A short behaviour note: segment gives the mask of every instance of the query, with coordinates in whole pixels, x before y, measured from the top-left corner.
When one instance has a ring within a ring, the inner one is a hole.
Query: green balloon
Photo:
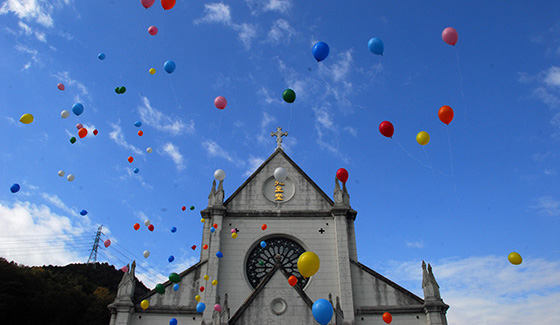
[[[121,86],[119,90],[120,95],[121,94],[124,94],[126,91],[126,87],[122,86]]]
[[[70,141],[73,145],[76,141],[76,138],[75,137],[71,137]]]
[[[292,103],[295,101],[296,97],[296,96],[295,92],[291,89],[290,90],[289,88],[284,91],[282,96],[285,102],[286,101],[288,103]]]
[[[162,284],[157,284],[155,288],[155,291],[160,294],[164,294],[165,292],[165,286]]]
[[[169,280],[173,283],[177,283],[181,281],[181,276],[176,273],[171,273],[169,276]]]
[[[120,87],[116,87],[115,90],[116,93],[119,94],[120,94]]]
[[[191,205],[190,210],[194,210],[195,208],[196,207],[192,206]]]

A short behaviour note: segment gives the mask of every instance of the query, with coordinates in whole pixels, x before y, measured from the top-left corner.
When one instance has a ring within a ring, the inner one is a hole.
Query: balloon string
[[[451,176],[447,174],[438,169],[434,168],[433,167],[433,166],[426,164],[417,158],[415,157],[399,143],[396,139],[392,138],[391,138],[394,142],[398,144],[401,149],[410,157],[416,161],[421,165],[428,168],[433,169],[431,170],[436,171],[439,173],[444,176],[448,177]]]
[[[222,115],[220,111],[219,113],[219,122],[218,124],[216,138],[216,142],[218,142],[219,138],[219,131],[221,127],[221,125]]]
[[[459,57],[458,52],[456,47],[455,46],[455,50],[457,62],[457,67],[459,75],[460,85],[461,94],[463,99],[464,102],[465,100],[463,84],[463,78],[461,70],[459,61]],[[467,105],[465,105],[464,115],[466,121],[467,109]]]
[[[291,124],[292,118],[292,110],[290,107],[290,117],[288,126],[287,130],[289,133]]]
[[[447,126],[448,143],[449,147],[450,157],[451,173],[452,183],[453,181],[454,192],[456,199],[457,205],[459,205],[459,200],[457,192],[457,188],[455,179],[454,174],[453,154],[452,149],[451,143],[450,136],[449,126]]]
[[[174,96],[175,97],[178,108],[182,109],[182,106],[179,101],[174,88],[173,82],[171,78],[171,76],[169,76],[170,85]]]
[[[321,70],[321,66],[319,66],[318,72],[319,70],[319,75],[323,82],[326,84],[327,88],[333,95],[336,100],[341,100],[341,99],[349,105],[352,106],[354,106],[354,104],[344,96],[339,94],[330,84],[324,77],[322,72]],[[360,105],[357,105],[358,107],[363,108],[365,108]]]
[[[429,155],[424,146],[422,146],[423,151],[424,151],[430,166],[430,168],[432,171],[433,177],[435,182],[439,189],[439,182],[438,182],[435,174],[435,170],[434,169],[430,158]]]

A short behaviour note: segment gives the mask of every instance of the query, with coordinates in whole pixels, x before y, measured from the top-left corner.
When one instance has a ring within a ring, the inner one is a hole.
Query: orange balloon
[[[263,231],[267,229],[267,225],[265,224],[263,224],[261,228],[262,228]]]
[[[206,250],[208,247],[208,245],[204,244],[203,246],[203,250],[204,248]]]
[[[140,226],[138,223],[135,223],[134,225],[134,229],[137,230],[139,230]]]
[[[133,162],[134,158],[131,156],[128,157],[128,162],[131,163]]]
[[[438,112],[439,119],[444,123],[448,125],[450,124],[453,119],[454,115],[454,113],[453,109],[449,106],[445,105],[440,108]]]
[[[218,228],[218,224],[216,223],[214,223],[213,226],[216,230]]]
[[[143,131],[141,129],[139,132],[138,130],[138,135],[141,136],[143,135]]]
[[[297,283],[297,277],[296,277],[292,275],[292,277],[291,275],[288,279],[288,281],[291,287],[292,285],[292,287],[295,286]]]
[[[176,4],[176,0],[161,0],[161,4],[163,8],[163,9],[168,10],[172,9],[175,5]]]
[[[83,137],[87,136],[88,132],[86,128],[81,128],[78,133],[78,134],[80,138],[85,138]]]
[[[392,317],[390,313],[383,313],[383,320],[385,323],[390,324],[393,320],[393,315]]]
[[[382,318],[385,323],[390,324],[392,321],[392,316],[389,312],[385,312],[384,314],[383,312]]]

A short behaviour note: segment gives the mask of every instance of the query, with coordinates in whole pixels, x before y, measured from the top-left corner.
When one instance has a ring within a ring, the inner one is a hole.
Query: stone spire
[[[438,301],[442,301],[439,289],[439,286],[432,272],[432,268],[430,264],[428,264],[428,270],[426,270],[426,264],[423,260],[422,264],[423,276],[422,283],[422,287],[424,292],[424,296],[425,300]]]
[[[428,324],[433,325],[447,325],[446,312],[448,310],[449,306],[443,302],[440,295],[439,286],[433,274],[431,265],[429,263],[426,270],[426,264],[423,260],[422,265],[423,274],[422,285],[424,293],[424,305],[423,307],[427,317]]]
[[[223,207],[224,194],[223,185],[223,180],[219,182],[218,188],[216,191],[216,180],[213,180],[212,187],[210,192],[208,196],[208,207]]]
[[[350,208],[350,197],[347,190],[345,183],[343,183],[342,188],[341,190],[340,186],[339,181],[335,176],[335,183],[334,198],[335,206],[339,207],[343,207]]]

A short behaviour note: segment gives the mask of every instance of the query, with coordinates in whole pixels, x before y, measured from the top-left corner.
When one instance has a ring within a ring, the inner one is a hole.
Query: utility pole
[[[93,263],[95,268],[97,260],[97,252],[101,234],[102,234],[102,225],[100,225],[97,231],[96,235],[92,248],[90,255],[88,259],[87,264]]]

